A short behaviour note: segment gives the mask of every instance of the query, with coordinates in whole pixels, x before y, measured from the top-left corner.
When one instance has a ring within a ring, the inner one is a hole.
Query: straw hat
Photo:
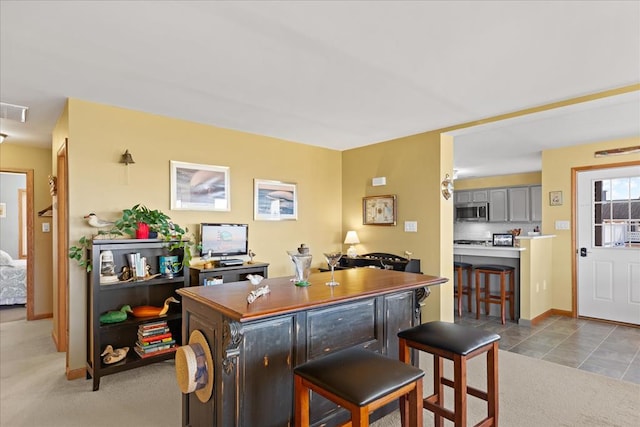
[[[179,388],[184,394],[194,392],[202,403],[206,403],[210,398],[212,394],[214,379],[214,367],[211,352],[205,336],[198,330],[193,330],[189,339],[189,344],[179,347],[176,352],[175,359],[176,376]]]

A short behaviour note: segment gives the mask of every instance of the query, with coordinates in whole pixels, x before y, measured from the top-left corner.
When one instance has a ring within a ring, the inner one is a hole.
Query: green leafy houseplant
[[[139,223],[144,223],[148,225],[150,230],[158,233],[158,237],[168,242],[168,250],[183,249],[183,255],[182,266],[187,267],[192,257],[191,252],[191,245],[189,239],[184,240],[188,230],[172,222],[169,216],[158,210],[152,210],[141,204],[136,204],[132,208],[123,210],[121,218],[115,221],[114,226],[108,230],[100,230],[97,235],[104,236],[121,236],[128,235],[134,237]],[[91,260],[86,259],[87,248],[91,246],[92,242],[92,238],[83,235],[78,241],[78,245],[72,246],[69,250],[68,256],[72,259],[75,259],[81,267],[85,267],[88,273],[92,270]]]

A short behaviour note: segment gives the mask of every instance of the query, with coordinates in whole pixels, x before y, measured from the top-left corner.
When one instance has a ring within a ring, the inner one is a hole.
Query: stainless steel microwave
[[[461,204],[455,204],[455,220],[458,221],[481,222],[487,222],[489,219],[489,208],[488,203],[465,203]]]

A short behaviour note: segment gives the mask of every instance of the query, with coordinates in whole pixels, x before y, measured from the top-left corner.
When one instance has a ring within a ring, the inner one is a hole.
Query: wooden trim
[[[73,370],[69,370],[68,367],[66,371],[66,376],[67,380],[73,380],[86,377],[86,368],[81,368]]]
[[[51,312],[47,313],[43,313],[36,315],[34,315],[32,320],[39,320],[43,319],[52,318],[53,317],[53,313]]]
[[[56,303],[57,311],[57,316],[54,320],[54,325],[57,350],[67,352],[66,359],[66,366],[67,370],[69,366],[68,341],[68,255],[68,230],[67,223],[68,211],[67,207],[68,199],[68,168],[67,149],[68,139],[65,139],[57,154],[57,177],[58,189],[57,194],[54,198],[54,213],[57,213],[56,222],[56,247],[57,253],[56,257],[57,271],[57,299]]]
[[[572,317],[577,318],[578,314],[577,299],[578,299],[577,261],[577,235],[578,231],[577,226],[577,173],[603,169],[609,169],[640,165],[640,161],[627,161],[625,162],[618,162],[605,164],[573,167],[571,169],[571,250],[572,256],[571,260],[572,292],[572,307],[571,309]]]
[[[28,195],[27,189],[18,189],[18,197],[17,195],[18,204],[18,255],[20,259],[28,259],[28,250],[29,246],[28,241],[28,232],[27,225],[24,220],[26,219],[28,223],[28,215],[26,203]]]
[[[631,323],[628,323],[610,320],[604,319],[595,318],[584,316],[578,316],[579,319],[582,319],[591,321],[595,321],[608,324],[617,325],[636,328],[636,329],[640,329],[640,325]]]

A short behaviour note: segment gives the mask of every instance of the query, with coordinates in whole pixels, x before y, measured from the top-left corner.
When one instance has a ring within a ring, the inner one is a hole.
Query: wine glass
[[[335,286],[340,284],[334,280],[334,269],[337,264],[342,256],[342,253],[338,251],[338,252],[323,253],[327,262],[331,269],[331,281],[325,284],[329,286]]]

